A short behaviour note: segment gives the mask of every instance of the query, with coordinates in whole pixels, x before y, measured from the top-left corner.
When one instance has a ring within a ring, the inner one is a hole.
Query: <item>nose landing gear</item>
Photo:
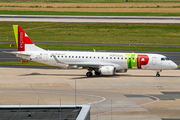
[[[157,71],[156,76],[156,77],[160,77],[160,72],[163,70],[155,70]]]

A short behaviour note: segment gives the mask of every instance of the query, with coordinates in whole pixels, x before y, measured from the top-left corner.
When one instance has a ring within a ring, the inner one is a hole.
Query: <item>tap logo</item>
[[[127,61],[127,64],[128,68],[135,68],[142,69],[142,66],[144,66],[148,64],[149,60],[149,59],[148,55],[136,54],[126,54],[125,57]]]
[[[19,45],[20,43],[20,48],[23,48],[23,32],[20,32],[20,42]]]

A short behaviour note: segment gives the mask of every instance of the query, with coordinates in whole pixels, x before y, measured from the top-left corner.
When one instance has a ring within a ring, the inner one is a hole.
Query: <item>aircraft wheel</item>
[[[95,72],[95,75],[100,75],[102,73],[98,72]]]
[[[88,77],[92,77],[93,73],[92,75],[92,72],[87,72],[86,75]]]
[[[157,72],[156,77],[160,77],[160,74],[158,73]]]

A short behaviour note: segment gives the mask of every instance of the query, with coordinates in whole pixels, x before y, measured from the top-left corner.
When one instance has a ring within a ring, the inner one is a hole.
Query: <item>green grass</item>
[[[157,47],[141,46],[112,46],[96,45],[73,45],[67,44],[69,45],[64,44],[66,45],[52,44],[37,44],[37,46],[42,48],[45,49],[58,49],[73,50],[92,50],[93,52],[93,49],[100,50],[116,50],[131,51],[180,51],[180,47]],[[1,42],[0,47],[1,48],[10,48],[8,43],[4,43],[2,44]],[[16,48],[16,47],[17,46],[13,47]]]
[[[11,2],[23,3],[21,2],[28,3],[36,2],[45,3],[116,3],[125,2],[123,1],[128,2],[179,2],[179,0],[1,0],[1,2],[9,2],[13,1]]]
[[[124,44],[141,44],[141,39],[143,43],[143,44],[162,45],[180,45],[180,24],[148,24],[144,23],[140,24],[136,23],[137,24],[123,23],[76,23],[66,24],[47,22],[0,22],[0,41],[6,41],[8,36],[8,41],[15,41],[14,34],[12,26],[13,24],[17,24],[21,26],[31,39],[34,42],[68,42],[91,43],[103,43]]]
[[[13,11],[5,10],[1,10],[0,13],[1,14],[19,15],[79,15],[94,16],[180,16],[180,13],[179,12],[175,13],[162,13],[146,12],[66,12],[62,11],[64,12],[52,11]]]
[[[43,63],[38,63],[33,61],[29,61],[29,63],[21,63],[21,61],[0,61],[0,65],[20,65],[33,66],[48,66],[50,65],[41,64]]]

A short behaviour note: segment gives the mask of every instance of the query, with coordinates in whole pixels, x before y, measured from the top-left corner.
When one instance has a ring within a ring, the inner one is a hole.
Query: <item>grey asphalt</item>
[[[177,64],[180,64],[180,52],[176,52],[164,51],[123,51],[113,50],[115,51],[111,50],[106,50],[108,51],[104,50],[98,50],[98,52],[117,52],[130,53],[134,52],[135,53],[152,53],[161,54],[166,56]],[[0,49],[0,61],[19,61],[23,59],[19,58],[18,58],[9,54],[5,53],[1,53],[4,51],[10,52],[11,51],[17,51],[17,49]],[[74,51],[90,51],[90,50],[71,50]],[[67,50],[63,50],[61,51],[65,51]],[[94,50],[91,50],[91,52],[92,51]]]
[[[34,44],[64,44],[79,45],[98,45],[113,46],[146,46],[161,47],[180,47],[180,45],[151,45],[137,44],[116,44],[102,43],[80,43],[70,42],[72,43],[66,42],[34,42]],[[15,43],[15,41],[0,41],[0,43]]]
[[[180,91],[179,70],[165,70],[161,73],[161,77],[155,77],[156,72],[152,70],[130,70],[126,73],[119,73],[114,76],[94,76],[88,79],[85,75],[87,70],[78,69],[74,70],[70,69],[46,69],[38,70],[40,69],[18,68],[10,68],[0,67],[0,101],[1,105],[46,105],[74,105],[76,102],[76,105],[91,105],[91,120],[110,120],[112,116],[112,120],[165,120],[180,119],[180,100]],[[18,113],[13,112],[9,114],[9,118],[13,114],[17,115]],[[46,114],[42,113],[43,117],[47,115],[50,116],[50,114]],[[53,111],[55,116],[58,115],[55,110]],[[39,115],[39,111],[38,113],[32,113],[32,115]],[[28,111],[27,114],[20,114],[28,116]]]
[[[166,17],[144,16],[146,17],[138,16],[66,16],[48,15],[0,15],[0,21],[36,21],[43,22],[41,21],[48,22],[108,22],[131,23],[180,23],[180,17]]]
[[[61,19],[142,19],[155,20],[153,19],[158,20],[180,20],[180,17],[159,17],[151,16],[153,17],[147,16],[148,17],[144,16],[146,17],[142,16],[66,16],[50,15],[0,15],[0,18],[29,18],[27,19],[32,18],[32,19],[35,18],[41,18],[46,19],[50,18]]]

